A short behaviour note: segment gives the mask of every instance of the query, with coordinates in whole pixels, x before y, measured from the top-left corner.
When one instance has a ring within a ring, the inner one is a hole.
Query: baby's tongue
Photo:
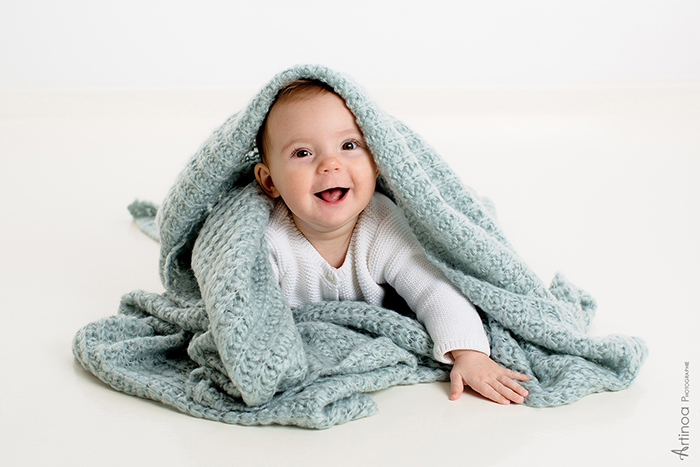
[[[343,195],[343,190],[339,188],[335,188],[326,190],[319,193],[320,197],[327,202],[335,202],[339,200]]]

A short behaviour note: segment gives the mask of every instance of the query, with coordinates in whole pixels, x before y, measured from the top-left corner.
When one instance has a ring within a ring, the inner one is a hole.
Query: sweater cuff
[[[454,350],[458,350],[462,349],[467,350],[473,350],[478,351],[490,356],[490,347],[488,341],[485,339],[466,339],[453,341],[442,343],[439,345],[436,344],[434,348],[434,358],[441,363],[449,364],[453,364],[454,362],[449,353]]]

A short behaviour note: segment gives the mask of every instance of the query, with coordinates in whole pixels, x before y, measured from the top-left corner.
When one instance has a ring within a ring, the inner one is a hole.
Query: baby
[[[452,363],[450,399],[457,400],[467,385],[488,399],[504,404],[520,403],[528,393],[517,381],[527,381],[529,377],[502,367],[489,358],[490,348],[480,317],[473,306],[428,259],[399,209],[386,196],[374,191],[379,171],[352,114],[341,97],[323,82],[300,79],[283,87],[258,133],[257,144],[263,161],[255,166],[255,177],[265,193],[277,201],[265,232],[273,270],[291,307],[329,300],[360,300],[375,305],[382,305],[386,292],[384,285],[390,285],[406,302],[433,338],[435,358],[444,363]]]

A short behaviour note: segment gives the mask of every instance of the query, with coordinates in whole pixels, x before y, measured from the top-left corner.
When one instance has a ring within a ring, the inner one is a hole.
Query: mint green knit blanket
[[[243,425],[283,424],[320,429],[373,414],[377,409],[369,393],[395,385],[448,380],[449,368],[432,360],[432,342],[422,325],[405,313],[357,302],[326,302],[290,309],[271,271],[263,232],[272,208],[272,201],[261,192],[251,173],[259,159],[254,138],[280,87],[297,78],[319,79],[334,88],[352,111],[381,172],[377,187],[400,207],[427,254],[481,312],[495,362],[532,377],[523,384],[530,393],[524,404],[541,407],[566,404],[592,393],[625,389],[634,380],[646,355],[646,346],[639,338],[619,336],[593,337],[586,333],[595,311],[595,300],[557,275],[548,287],[520,259],[497,226],[491,210],[455,174],[426,142],[402,123],[384,113],[352,79],[321,66],[297,66],[274,77],[243,110],[233,115],[209,138],[184,169],[160,207],[138,202],[130,207],[137,224],[160,243],[160,276],[166,290],[162,295],[135,290],[122,298],[118,314],[91,323],[78,331],[73,342],[74,355],[86,369],[116,390],[157,401],[193,416]]]

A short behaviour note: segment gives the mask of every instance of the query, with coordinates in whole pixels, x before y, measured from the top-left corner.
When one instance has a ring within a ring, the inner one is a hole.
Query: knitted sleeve
[[[377,214],[380,220],[370,252],[369,259],[370,272],[378,283],[386,283],[392,286],[416,314],[417,318],[426,328],[434,342],[434,358],[444,363],[453,363],[448,354],[451,350],[464,349],[477,350],[490,356],[490,348],[481,319],[473,305],[450,283],[444,275],[427,257],[399,209],[387,198],[377,206]]]

